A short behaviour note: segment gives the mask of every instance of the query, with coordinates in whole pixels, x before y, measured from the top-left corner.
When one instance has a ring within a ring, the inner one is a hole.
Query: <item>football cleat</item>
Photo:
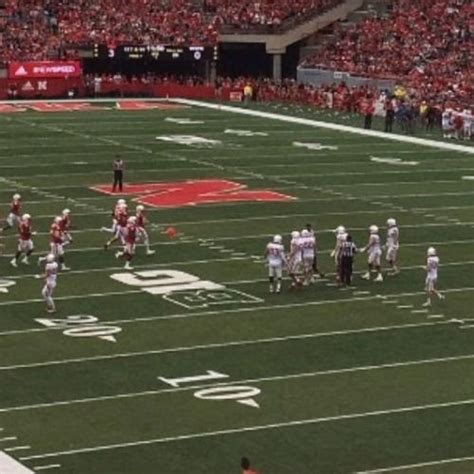
[[[363,274],[361,278],[365,280],[370,280],[370,273],[368,272],[364,274],[364,276]]]
[[[16,269],[18,266],[16,259],[15,258],[10,261],[11,266],[15,267]]]
[[[154,250],[147,250],[146,253],[147,256],[150,256],[155,254],[157,252]]]
[[[379,282],[383,282],[383,277],[381,273],[379,273],[375,279],[374,281]]]

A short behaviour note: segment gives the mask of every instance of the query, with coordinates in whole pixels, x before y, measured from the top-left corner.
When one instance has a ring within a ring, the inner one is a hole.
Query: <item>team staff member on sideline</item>
[[[341,254],[340,275],[340,282],[345,285],[351,285],[352,280],[353,266],[353,261],[354,257],[357,252],[357,246],[353,243],[351,235],[347,235],[346,239],[341,245],[340,256]]]
[[[122,192],[123,190],[123,179],[125,164],[123,160],[118,156],[117,155],[113,163],[114,178],[112,192],[116,192],[117,186],[118,186],[119,191]]]

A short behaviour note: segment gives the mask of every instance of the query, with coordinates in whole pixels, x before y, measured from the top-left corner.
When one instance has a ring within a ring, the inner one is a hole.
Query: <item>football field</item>
[[[46,113],[33,110],[0,114],[0,217],[5,218],[13,193],[22,194],[23,210],[33,216],[35,252],[29,265],[10,266],[17,243],[16,230],[1,233],[0,278],[0,474],[37,472],[79,474],[239,474],[240,457],[247,456],[263,474],[325,474],[370,472],[467,473],[474,472],[474,148],[463,151],[400,141],[221,110],[170,104],[149,110],[121,110],[106,102],[98,110]],[[384,240],[387,218],[396,218],[401,230],[400,273],[379,283],[360,279],[366,268],[366,255],[357,255],[353,287],[338,288],[330,254],[335,244],[334,228],[343,223],[360,247],[367,243],[369,225],[379,225]],[[282,294],[269,294],[263,251],[274,234],[281,234],[287,249],[291,231],[301,229],[309,222],[315,227],[319,250],[319,266],[326,276],[300,291],[292,291],[286,274]],[[144,246],[138,246],[132,272],[123,269],[124,262],[115,258],[116,246],[105,252],[103,245],[110,235],[100,228],[111,226],[111,211],[120,196],[126,199],[132,212],[138,203],[145,204],[154,256],[146,256]],[[60,273],[55,295],[58,312],[52,317],[44,309],[37,257],[48,253],[50,223],[65,207],[71,210],[74,242],[65,250],[69,271]],[[435,245],[441,262],[438,286],[447,297],[426,310],[424,288],[426,249]],[[118,153],[126,162],[124,194],[111,195],[112,162]],[[172,226],[178,233],[173,239],[165,231]]]

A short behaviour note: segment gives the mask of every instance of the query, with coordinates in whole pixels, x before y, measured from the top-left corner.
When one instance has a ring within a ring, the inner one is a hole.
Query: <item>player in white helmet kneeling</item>
[[[375,271],[377,275],[374,281],[379,282],[383,282],[383,277],[381,271],[381,258],[382,252],[378,227],[375,225],[371,225],[369,228],[369,240],[367,245],[360,252],[368,252],[368,271],[361,277],[366,280],[370,280],[371,272]]]
[[[400,271],[397,262],[399,247],[399,229],[396,222],[395,218],[389,218],[387,221],[387,229],[386,252],[386,259],[392,269],[390,275],[397,275]]]
[[[425,287],[427,294],[427,301],[422,305],[425,307],[431,306],[432,302],[432,297],[435,296],[442,300],[446,297],[440,293],[436,288],[437,280],[438,276],[439,258],[437,255],[436,249],[433,247],[429,247],[427,251],[427,258],[426,271],[427,273],[425,283]]]
[[[58,263],[56,261],[56,257],[52,254],[48,254],[45,259],[46,262],[44,275],[38,277],[43,277],[45,281],[42,291],[42,295],[46,303],[48,313],[55,313],[56,309],[55,304],[53,298],[53,294],[57,284],[57,279],[59,267]]]
[[[23,253],[24,257],[21,261],[23,264],[28,265],[29,263],[29,256],[33,253],[34,245],[31,237],[37,233],[32,231],[31,215],[27,214],[24,214],[21,219],[19,227],[19,233],[18,248],[14,258],[10,262],[13,267],[18,267],[18,261]]]
[[[282,244],[282,237],[279,235],[275,235],[272,242],[267,244],[265,255],[268,263],[270,288],[269,289],[270,293],[276,292],[278,295],[281,291],[283,265],[286,263],[285,256],[284,247]]]
[[[136,223],[138,230],[138,239],[142,241],[145,246],[146,250],[146,255],[150,256],[155,254],[155,251],[150,248],[150,244],[148,232],[146,230],[146,225],[149,223],[144,213],[145,209],[143,205],[138,205],[136,208]]]

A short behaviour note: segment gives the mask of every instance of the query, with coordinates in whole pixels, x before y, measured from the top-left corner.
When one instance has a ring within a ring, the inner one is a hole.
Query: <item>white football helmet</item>
[[[379,232],[379,228],[375,225],[371,225],[369,228],[370,235],[371,234],[377,234]]]
[[[277,244],[281,244],[282,242],[282,236],[277,234],[273,238],[273,243]]]
[[[342,225],[338,226],[335,230],[335,234],[337,235],[342,234],[346,232],[346,228]]]
[[[143,205],[139,205],[136,207],[136,211],[139,212],[143,212],[145,208],[144,207]]]
[[[311,236],[310,235],[309,231],[306,229],[305,229],[301,231],[301,236],[304,238]]]
[[[436,249],[433,247],[429,247],[427,251],[427,255],[430,256],[436,256]]]
[[[19,200],[21,199],[21,195],[17,193],[18,194],[14,194],[13,196],[13,200]]]
[[[121,206],[119,205],[123,205],[126,204],[126,200],[124,199],[118,199],[117,204],[117,205]]]
[[[68,216],[70,214],[70,210],[66,208],[66,209],[63,210],[62,213],[64,216]]]
[[[62,221],[62,217],[61,216],[57,216],[56,218],[55,216],[54,223],[58,224]]]
[[[46,257],[46,262],[49,263],[53,263],[55,260],[55,256],[52,254],[48,254]]]
[[[22,220],[29,220],[31,219],[31,215],[26,213],[24,215],[23,213]]]
[[[135,224],[137,220],[135,216],[132,216],[128,218],[127,223],[130,224]]]
[[[292,239],[296,239],[300,237],[300,232],[296,231],[293,231],[291,234]]]
[[[387,221],[387,226],[389,227],[393,227],[397,225],[396,220],[393,218],[389,218]]]

